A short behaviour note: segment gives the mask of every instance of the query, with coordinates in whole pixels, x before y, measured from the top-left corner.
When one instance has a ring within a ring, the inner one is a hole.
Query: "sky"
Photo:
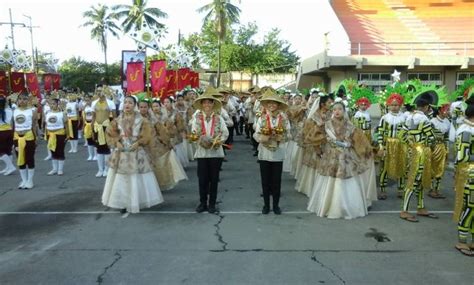
[[[0,0],[0,22],[9,22],[9,8],[11,8],[13,22],[29,24],[29,19],[23,15],[31,16],[33,25],[39,27],[33,29],[33,36],[34,46],[43,52],[52,53],[60,62],[75,56],[79,56],[84,59],[103,62],[104,57],[99,44],[94,40],[90,39],[90,29],[79,26],[85,21],[82,16],[83,12],[100,2],[89,0],[48,0]],[[281,32],[280,37],[291,43],[292,50],[303,59],[311,56],[323,50],[323,33],[341,28],[331,8],[328,0],[242,0],[233,2],[242,10],[240,17],[240,23],[256,22],[260,33],[257,39],[262,38],[263,34],[274,28],[279,28]],[[168,14],[168,17],[160,20],[168,27],[168,34],[158,43],[164,46],[168,44],[177,42],[179,29],[184,36],[195,32],[199,32],[202,25],[203,14],[199,14],[196,10],[212,0],[148,0],[148,7],[157,7]],[[110,37],[108,44],[108,62],[116,62],[121,60],[121,50],[136,50],[136,44],[127,36],[122,34],[120,39]],[[31,55],[31,38],[29,29],[16,26],[14,32],[15,48],[25,50],[27,55]],[[0,29],[0,49],[7,45],[12,48],[10,25],[1,24]],[[118,4],[131,4],[132,0],[100,1],[105,5],[112,6]]]

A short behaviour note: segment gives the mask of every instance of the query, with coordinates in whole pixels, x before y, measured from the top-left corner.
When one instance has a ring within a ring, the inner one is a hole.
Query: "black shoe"
[[[247,135],[246,138],[247,139],[251,138]]]
[[[212,214],[217,213],[219,213],[219,209],[217,207],[210,205],[208,211],[208,212]]]
[[[274,214],[279,215],[281,215],[282,211],[281,211],[280,207],[277,206],[273,208],[273,210]]]
[[[196,207],[196,212],[199,213],[201,213],[208,210],[208,207],[207,206],[203,204],[199,204],[197,208]]]
[[[127,209],[122,209],[121,208],[120,213],[123,214],[127,213]]]
[[[254,157],[258,156],[258,151],[257,151],[255,152],[254,152],[253,156],[256,156]]]
[[[267,206],[264,206],[262,209],[262,214],[267,215],[265,214],[269,214],[270,210],[271,209]]]

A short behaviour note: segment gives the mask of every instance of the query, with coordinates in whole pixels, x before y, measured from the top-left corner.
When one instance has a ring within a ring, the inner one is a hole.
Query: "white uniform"
[[[31,108],[26,109],[22,110],[18,108],[14,110],[13,115],[15,126],[15,131],[18,132],[23,132],[27,131],[32,130],[33,124],[33,109]]]

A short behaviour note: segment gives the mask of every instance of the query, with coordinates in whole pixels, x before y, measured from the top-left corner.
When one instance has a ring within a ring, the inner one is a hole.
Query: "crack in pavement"
[[[12,189],[8,190],[0,194],[0,198],[1,197],[10,192],[14,190],[15,189]]]
[[[312,260],[317,263],[322,267],[330,271],[332,275],[339,279],[340,280],[342,284],[346,284],[346,281],[331,268],[322,263],[316,256],[316,251],[313,251],[311,256],[311,260]]]
[[[222,246],[222,248],[221,250],[217,250],[217,252],[223,252],[227,251],[227,249],[228,243],[224,241],[222,234],[220,232],[220,225],[222,222],[225,216],[223,215],[218,215],[219,219],[218,222],[213,226],[217,229],[216,230],[214,234],[217,238],[219,242]]]
[[[58,187],[60,189],[66,189],[68,188],[64,185],[74,179],[87,175],[85,173],[83,174],[77,175],[70,178],[62,182]]]
[[[98,285],[99,284],[102,284],[104,277],[108,270],[114,266],[122,257],[122,256],[119,252],[121,251],[116,251],[114,255],[116,257],[112,263],[104,268],[104,271],[98,276],[96,281]]]

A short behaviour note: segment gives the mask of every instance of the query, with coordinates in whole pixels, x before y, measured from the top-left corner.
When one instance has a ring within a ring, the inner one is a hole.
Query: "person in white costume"
[[[125,99],[124,104],[124,112],[115,120],[111,122],[106,131],[107,139],[108,144],[114,149],[111,158],[102,197],[102,203],[108,207],[121,209],[122,213],[138,213],[141,209],[150,207],[161,203],[164,201],[148,155],[143,148],[152,142],[152,134],[150,122],[139,114],[135,109],[137,103],[135,98],[130,96]]]
[[[335,219],[340,218],[351,219],[368,215],[368,209],[373,201],[377,200],[375,171],[372,148],[365,135],[350,122],[346,113],[345,106],[342,102],[336,102],[332,108],[332,119],[326,122],[324,127],[326,136],[321,139],[322,149],[321,161],[328,162],[320,165],[315,180],[315,190],[311,194],[307,210],[313,212],[320,216]]]

